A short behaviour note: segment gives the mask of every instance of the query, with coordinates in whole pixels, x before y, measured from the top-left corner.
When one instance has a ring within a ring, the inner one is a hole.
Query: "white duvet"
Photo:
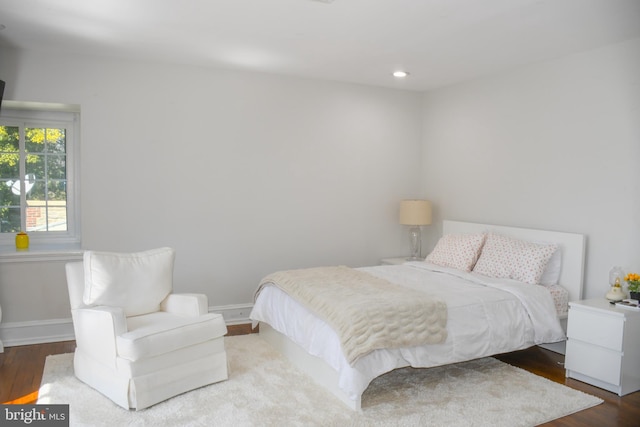
[[[328,325],[275,286],[266,286],[256,301],[250,316],[253,322],[264,322],[297,343],[309,353],[321,358],[338,372],[340,388],[353,400],[358,399],[374,378],[399,367],[430,367],[459,362],[526,348],[536,344],[555,342],[565,339],[551,295],[545,287],[526,284],[506,279],[492,279],[473,273],[439,267],[423,262],[411,262],[399,265],[367,267],[358,269],[397,284],[430,293],[446,301],[448,313],[447,321],[448,337],[444,343],[409,348],[376,350],[361,358],[351,367],[343,355],[338,337]]]

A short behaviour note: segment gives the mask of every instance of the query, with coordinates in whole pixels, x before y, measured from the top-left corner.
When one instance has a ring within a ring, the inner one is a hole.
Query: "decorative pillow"
[[[541,277],[539,284],[546,286],[558,285],[559,282],[562,264],[562,252],[560,247],[558,247],[553,254],[549,260]]]
[[[449,234],[440,238],[433,251],[426,257],[425,261],[438,265],[457,269],[465,271],[471,271],[475,264],[485,239],[485,234]]]
[[[172,286],[175,251],[170,248],[160,248],[143,252],[133,253],[121,253],[86,251],[83,256],[85,284],[83,300],[86,305],[102,305],[123,307],[126,316],[134,316],[159,311],[161,301],[172,291]]]
[[[548,262],[558,246],[554,244],[539,244],[490,233],[487,237],[482,251],[473,271],[486,276],[497,278],[508,278],[531,284],[538,284]]]

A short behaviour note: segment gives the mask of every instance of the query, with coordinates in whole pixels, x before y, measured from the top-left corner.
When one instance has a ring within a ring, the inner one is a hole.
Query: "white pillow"
[[[457,269],[465,271],[471,271],[477,260],[485,240],[485,234],[449,234],[440,238],[433,251],[426,257],[425,261],[438,265]]]
[[[496,234],[490,233],[487,237],[482,251],[473,271],[486,276],[497,278],[508,278],[531,284],[538,284],[548,262],[558,246],[554,244],[540,244],[512,238]]]
[[[550,258],[540,279],[539,284],[547,286],[551,286],[558,285],[560,277],[562,265],[562,251],[560,247],[558,247]]]
[[[84,303],[88,305],[101,305],[123,307],[126,316],[134,316],[159,311],[160,303],[172,290],[173,271],[175,255],[175,251],[170,248],[160,248],[136,253],[121,253],[86,251],[83,256],[85,285],[83,299]]]

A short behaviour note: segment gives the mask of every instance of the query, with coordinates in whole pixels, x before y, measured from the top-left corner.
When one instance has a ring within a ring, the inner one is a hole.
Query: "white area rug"
[[[124,410],[73,376],[72,354],[49,356],[46,361],[38,403],[70,403],[70,421],[73,426],[312,426],[318,425],[327,426],[532,426],[597,405],[602,400],[535,375],[491,358],[430,369],[400,369],[376,379],[364,393],[362,414],[353,412],[292,365],[256,334],[225,338],[230,364],[230,379],[176,397],[139,412]]]

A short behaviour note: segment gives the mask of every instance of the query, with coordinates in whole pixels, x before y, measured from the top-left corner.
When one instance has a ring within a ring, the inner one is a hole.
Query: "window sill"
[[[24,251],[17,251],[14,247],[4,246],[0,247],[0,263],[38,262],[47,261],[69,261],[82,260],[83,252],[78,244],[70,245],[59,244],[61,245],[51,245],[41,246],[35,245]]]

